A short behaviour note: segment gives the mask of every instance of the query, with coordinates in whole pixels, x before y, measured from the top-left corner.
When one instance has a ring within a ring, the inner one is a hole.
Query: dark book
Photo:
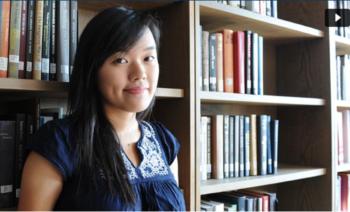
[[[239,117],[239,176],[242,177],[244,176],[245,160],[244,137],[244,116],[241,115],[236,117]]]
[[[222,202],[230,204],[234,204],[237,205],[237,211],[246,211],[246,196],[242,195],[238,195],[233,193],[228,193],[228,192],[226,193],[221,193],[208,195],[208,199],[209,198],[213,200]]]
[[[78,1],[76,0],[70,0],[70,40],[69,38],[70,44],[69,43],[70,48],[69,52],[70,56],[69,60],[70,68],[70,75],[71,75],[73,67],[75,55],[78,43]]]
[[[33,56],[34,28],[34,18],[35,8],[35,4],[34,0],[28,0],[27,3],[27,15],[26,40],[26,54],[25,59],[26,60],[25,67],[25,78],[30,79],[32,79],[33,61]]]
[[[18,200],[20,192],[21,179],[25,158],[24,150],[25,146],[24,147],[25,141],[24,143],[25,137],[25,121],[26,115],[23,113],[18,113],[16,114],[15,115],[15,119],[16,123],[15,126],[15,152],[16,150],[15,157],[15,164],[14,162],[15,168],[15,173],[14,175],[15,179],[14,184],[15,192],[16,202],[18,202]]]
[[[19,59],[19,63],[18,78],[25,78],[25,65],[26,57],[25,59],[26,54],[26,50],[27,24],[27,1],[22,1],[21,16],[21,23],[20,42]]]
[[[252,83],[251,76],[252,78],[252,73],[251,68],[252,70],[251,61],[252,63],[251,56],[251,49],[252,47],[251,42],[252,32],[250,31],[245,31],[245,70],[245,93],[248,94],[252,94]]]
[[[279,120],[273,120],[271,123],[271,138],[272,156],[272,162],[273,164],[272,169],[272,173],[275,174],[277,173],[278,169],[278,152],[279,134]]]
[[[266,126],[267,126],[266,132],[267,150],[267,174],[272,174],[273,172],[273,165],[272,156],[272,152],[271,131],[271,123],[274,121],[271,118],[271,116],[267,116],[267,122]]]
[[[49,80],[51,81],[55,81],[57,80],[56,69],[56,47],[57,43],[56,34],[57,34],[56,30],[56,12],[57,14],[56,5],[56,1],[54,0],[52,1],[51,2],[51,28],[50,33],[51,31],[50,38],[50,61]]]
[[[51,8],[52,6],[51,1],[44,1],[43,4],[43,27],[42,34],[43,32],[42,39],[42,61],[41,76],[41,80],[49,80],[50,60],[50,48],[51,28]]]
[[[16,122],[8,118],[1,117],[0,120],[0,171],[1,169],[0,178],[0,190],[1,188],[0,197],[0,208],[13,207],[15,203],[14,179],[15,167],[14,168],[15,160],[15,126]]]
[[[240,117],[237,115],[235,115],[234,118],[235,125],[234,126],[234,163],[234,177],[239,177],[240,175],[241,164],[240,163],[241,158],[239,157],[241,156],[240,153]]]
[[[250,174],[250,146],[251,148],[250,134],[251,130],[250,129],[250,117],[248,116],[244,116],[244,162],[245,160],[244,167],[244,176],[249,176]]]
[[[216,51],[217,47],[216,34],[214,33],[210,33],[209,36],[209,91],[217,91],[217,73],[216,66],[217,68]]]

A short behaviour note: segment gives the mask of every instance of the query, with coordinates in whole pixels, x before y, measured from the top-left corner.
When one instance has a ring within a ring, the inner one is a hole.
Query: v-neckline
[[[132,166],[133,168],[138,169],[139,169],[142,163],[143,163],[144,157],[142,152],[140,148],[141,142],[144,136],[143,128],[142,125],[141,127],[142,123],[141,121],[136,121],[138,122],[138,126],[140,131],[140,137],[136,143],[136,151],[139,156],[140,160],[140,163],[137,165],[135,165],[129,157],[124,150],[124,149],[122,146],[121,149],[122,153],[126,156],[125,157]]]

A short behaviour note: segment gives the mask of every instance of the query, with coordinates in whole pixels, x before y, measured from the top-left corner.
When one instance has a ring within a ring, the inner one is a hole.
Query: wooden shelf
[[[341,55],[350,54],[350,39],[336,35],[335,37],[336,49],[336,53],[337,55]]]
[[[337,103],[337,109],[340,110],[345,110],[350,109],[350,101],[338,100]]]
[[[349,172],[350,170],[350,164],[342,164],[337,166],[337,170],[338,174],[340,172]]]
[[[318,98],[295,97],[283,96],[261,95],[239,94],[234,93],[214,92],[200,92],[200,98],[202,103],[236,103],[246,105],[272,105],[276,106],[281,105],[288,106],[292,105],[307,106],[325,106],[325,100]]]
[[[118,1],[112,0],[91,0],[87,1],[83,0],[78,0],[78,3],[79,7],[84,9],[98,11],[98,10],[102,10],[110,7],[114,7],[123,5],[124,6],[136,9],[150,9],[157,8],[171,3],[175,0],[171,1],[170,0],[164,1],[153,1],[149,2],[145,1],[136,1],[122,0]]]
[[[209,194],[212,193],[216,193],[235,190],[255,187],[274,184],[291,181],[293,181],[315,177],[322,176],[326,174],[326,168],[315,168],[296,166],[292,166],[284,165],[278,170],[278,174],[273,175],[257,176],[244,177],[227,179],[217,180],[209,180],[201,182],[201,195]]]
[[[40,92],[51,93],[49,92],[56,93],[68,93],[69,88],[69,84],[64,82],[47,81],[39,80],[23,79],[1,78],[0,81],[0,92],[19,92],[17,91],[25,92]],[[180,98],[184,97],[183,89],[163,88],[158,88],[156,92],[156,98]]]
[[[317,29],[276,18],[263,15],[247,10],[228,5],[205,1],[198,1],[200,9],[200,19],[204,29],[211,29],[216,30],[224,28],[229,28],[237,30],[251,30],[261,35],[266,39],[281,40],[292,40],[310,38],[318,38],[323,37],[323,32]]]
[[[156,92],[156,97],[159,98],[182,98],[184,97],[184,93],[183,89],[179,89],[165,88],[158,88]]]

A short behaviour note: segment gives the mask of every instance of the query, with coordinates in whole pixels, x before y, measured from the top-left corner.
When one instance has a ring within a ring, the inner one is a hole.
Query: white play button
[[[336,12],[335,15],[335,22],[336,22],[341,19],[341,15],[340,17]]]

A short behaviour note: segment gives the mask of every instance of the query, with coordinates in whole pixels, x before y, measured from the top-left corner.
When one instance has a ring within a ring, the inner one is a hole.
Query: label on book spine
[[[20,188],[16,189],[16,198],[19,198],[20,196],[20,189],[18,189]]]
[[[9,55],[9,62],[14,63],[18,63],[19,61],[19,56],[17,55]]]
[[[0,70],[7,70],[8,68],[8,58],[6,57],[0,57]]]
[[[42,73],[49,73],[50,63],[49,64],[49,59],[47,58],[42,58]]]
[[[19,70],[24,70],[24,62],[23,61],[19,61]]]
[[[5,193],[9,193],[13,191],[13,185],[4,185],[0,186],[0,192],[1,194]]]
[[[41,70],[42,63],[40,62],[34,62],[34,70]]]
[[[26,72],[32,72],[32,62],[28,61],[27,60],[26,67]]]
[[[69,65],[61,65],[61,74],[69,74]]]
[[[51,63],[50,66],[50,72],[51,74],[55,74],[56,72],[56,63]]]

